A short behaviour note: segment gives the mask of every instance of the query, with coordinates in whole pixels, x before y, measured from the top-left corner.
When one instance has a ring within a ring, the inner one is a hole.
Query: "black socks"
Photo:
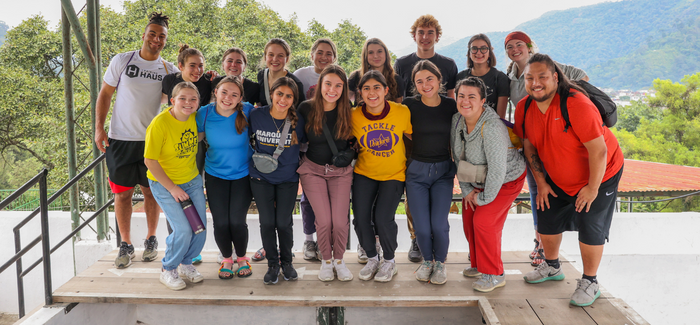
[[[597,283],[597,276],[590,276],[583,274],[582,277],[583,279],[587,279],[588,280],[592,283]]]
[[[557,259],[551,260],[545,259],[545,262],[550,266],[556,269],[560,268],[560,261],[557,257]]]

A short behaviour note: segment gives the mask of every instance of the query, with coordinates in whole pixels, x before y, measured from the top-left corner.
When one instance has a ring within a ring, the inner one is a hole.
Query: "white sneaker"
[[[193,265],[185,265],[181,264],[178,268],[178,272],[180,276],[181,277],[189,280],[190,282],[195,283],[202,282],[204,278]]]
[[[354,279],[353,275],[349,270],[342,259],[338,260],[336,259],[333,264],[333,266],[337,274],[338,279],[341,281],[350,281]]]
[[[170,289],[175,290],[183,290],[186,286],[185,282],[180,278],[176,269],[168,271],[169,270],[162,270],[160,277],[160,282]]]
[[[319,280],[326,282],[331,281],[335,279],[333,264],[331,260],[323,260],[321,264],[321,268],[320,268],[318,276]]]
[[[395,264],[395,262],[389,262],[384,260],[374,278],[375,282],[388,282],[392,280],[393,276],[398,273],[398,269]]]

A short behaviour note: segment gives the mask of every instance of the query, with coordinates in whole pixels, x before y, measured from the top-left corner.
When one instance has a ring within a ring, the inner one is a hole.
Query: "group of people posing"
[[[377,38],[368,39],[362,49],[362,66],[348,75],[336,62],[338,55],[334,42],[325,38],[317,39],[309,53],[313,65],[290,73],[286,68],[292,51],[285,40],[273,37],[265,46],[257,82],[242,77],[248,63],[245,52],[235,47],[224,52],[221,61],[225,76],[206,70],[201,51],[182,45],[176,66],[159,57],[167,39],[168,17],[154,12],[146,26],[141,50],[116,55],[109,64],[98,100],[95,142],[106,153],[110,185],[115,195],[115,213],[123,241],[114,265],[127,268],[135,256],[130,233],[131,197],[137,184],[144,194],[148,228],[142,260],[151,261],[157,258],[158,205],[165,213],[169,231],[160,281],[173,291],[187,287],[183,279],[197,283],[204,279],[192,264],[200,261],[207,231],[194,232],[182,207],[191,203],[205,225],[207,201],[212,215],[214,236],[220,252],[219,279],[251,276],[248,252],[247,212],[253,198],[258,209],[263,247],[254,256],[268,261],[265,285],[298,278],[293,265],[293,212],[300,182],[303,188],[304,258],[318,258],[322,263],[317,277],[322,281],[351,281],[354,277],[343,260],[350,229],[350,203],[352,198],[352,224],[359,240],[358,262],[365,264],[357,277],[387,283],[398,271],[395,261],[398,229],[394,214],[405,191],[412,246],[408,259],[421,263],[415,273],[417,280],[443,285],[447,280],[446,260],[449,246],[449,212],[455,175],[461,188],[463,227],[469,246],[471,266],[463,270],[464,277],[477,277],[472,289],[486,293],[506,284],[501,254],[501,236],[507,213],[527,179],[531,193],[537,244],[531,255],[536,269],[523,277],[529,283],[564,279],[558,255],[562,231],[578,229],[584,272],[570,303],[581,306],[590,305],[600,295],[596,274],[608,234],[623,163],[622,151],[584,90],[571,80],[588,79],[582,70],[554,62],[546,55],[538,53],[533,41],[523,32],[510,33],[503,44],[512,62],[506,74],[497,70],[494,50],[487,35],[477,33],[469,42],[467,69],[459,73],[455,61],[434,52],[441,33],[441,27],[432,15],[423,15],[410,28],[418,50],[393,62],[385,44]],[[116,95],[109,132],[107,136],[104,125],[112,97]],[[514,124],[504,120],[509,100],[516,105]],[[562,120],[561,102],[569,109]],[[171,106],[160,112],[160,105],[167,102]]]

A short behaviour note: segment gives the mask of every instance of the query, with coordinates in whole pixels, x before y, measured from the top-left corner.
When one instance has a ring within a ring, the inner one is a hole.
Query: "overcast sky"
[[[368,0],[341,1],[295,0],[261,0],[276,11],[286,20],[296,13],[301,28],[305,30],[310,19],[314,18],[326,26],[327,30],[333,30],[342,19],[349,19],[359,26],[368,36],[381,38],[394,53],[403,54],[414,51],[413,42],[408,31],[414,20],[422,14],[432,14],[438,19],[443,29],[443,37],[437,46],[444,46],[459,39],[481,32],[506,31],[514,29],[519,24],[537,18],[547,11],[560,10],[603,2],[603,0],[485,0],[412,0],[396,1]],[[57,26],[60,19],[60,0],[40,0],[18,1],[4,0],[0,14],[0,19],[13,27],[32,15],[40,14],[50,21],[51,26]],[[101,0],[101,4],[121,12],[123,0]],[[85,0],[72,0],[77,12],[85,4]]]

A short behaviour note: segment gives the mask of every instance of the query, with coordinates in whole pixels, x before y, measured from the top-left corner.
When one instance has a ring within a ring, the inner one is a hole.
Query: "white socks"
[[[305,240],[308,241],[315,241],[314,238],[314,234],[305,234]]]

